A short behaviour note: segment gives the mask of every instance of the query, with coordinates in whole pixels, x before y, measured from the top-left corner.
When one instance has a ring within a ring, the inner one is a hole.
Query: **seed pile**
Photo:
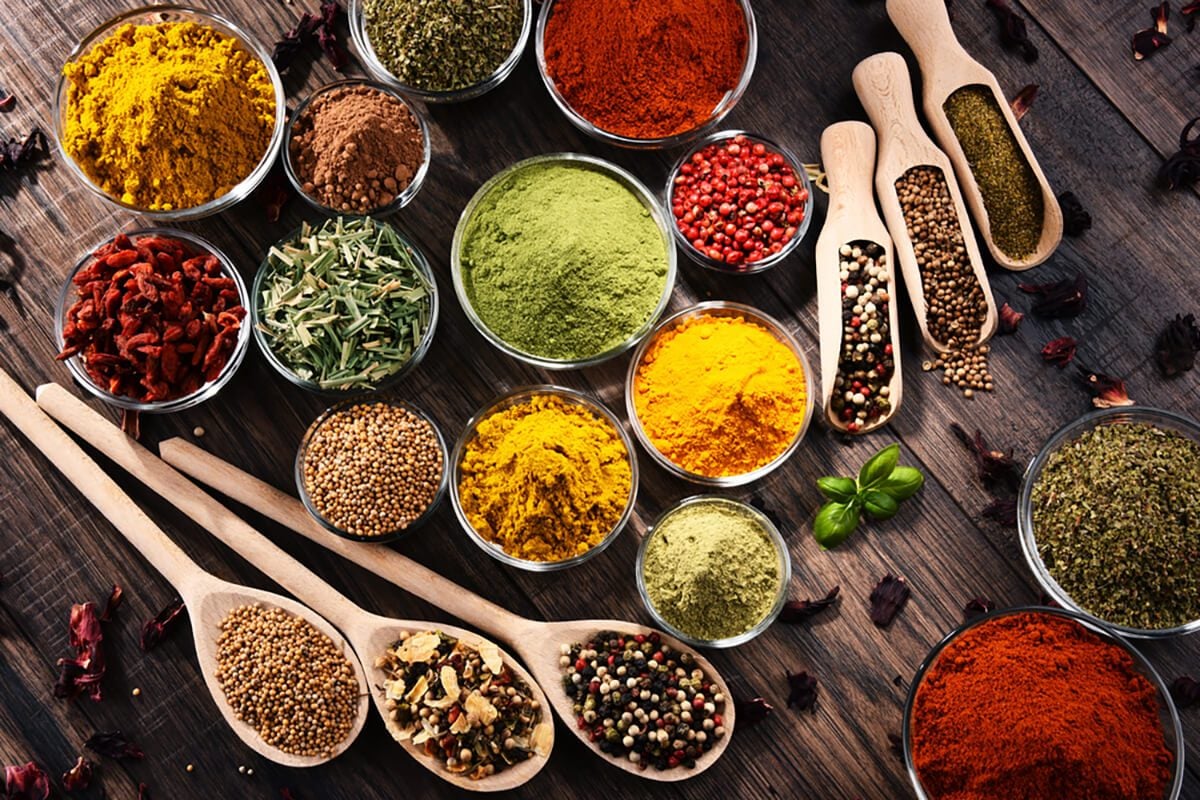
[[[304,451],[302,467],[305,493],[319,515],[334,528],[357,537],[380,537],[404,530],[424,514],[436,498],[444,470],[442,447],[430,422],[408,409],[384,402],[354,404],[335,411],[316,423]]]
[[[334,642],[303,619],[276,608],[246,605],[233,609],[219,625],[216,677],[236,718],[252,726],[267,743],[288,754],[327,757],[351,732],[357,716],[360,687],[351,663]]]
[[[442,632],[403,633],[400,640],[376,660],[375,667],[387,676],[383,684],[386,711],[397,730],[391,731],[397,740],[423,746],[427,755],[439,759],[449,772],[479,780],[536,756],[546,757],[552,734],[552,724],[543,720],[543,710],[527,684],[504,664],[499,650],[488,642],[477,650]]]
[[[643,769],[651,765],[660,771],[681,766],[689,769],[726,734],[722,718],[726,697],[697,664],[692,653],[675,650],[656,633],[629,635],[602,630],[588,643],[561,646],[560,664],[564,672],[563,687],[572,702],[577,725],[604,754],[625,759]]]
[[[892,288],[891,273],[884,249],[874,242],[860,241],[842,245],[839,250],[839,264],[842,298],[842,344],[830,407],[850,432],[858,432],[889,412],[891,408],[890,385],[894,374],[895,358],[890,316]]]
[[[950,349],[922,367],[926,370],[943,369],[943,384],[958,386],[968,398],[979,390],[992,391],[993,379],[987,367],[987,347],[978,344],[988,313],[987,298],[974,272],[966,247],[962,227],[945,178],[940,169],[927,166],[910,168],[895,184],[920,271],[926,308],[926,321],[931,336]]]

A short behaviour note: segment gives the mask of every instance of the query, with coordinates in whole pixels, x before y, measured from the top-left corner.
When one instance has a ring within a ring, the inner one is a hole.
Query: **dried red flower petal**
[[[894,733],[888,733],[887,736],[889,743],[889,748],[894,755],[902,760],[904,759],[903,738]]]
[[[138,796],[138,800],[150,800],[150,795],[148,787],[146,783],[140,783],[139,786]]]
[[[76,651],[76,657],[59,659],[58,664],[60,672],[53,689],[54,697],[73,699],[85,693],[94,703],[102,700],[101,684],[105,671],[105,661],[102,645],[103,635],[95,603],[73,604],[69,619],[71,647]]]
[[[817,696],[818,681],[816,677],[808,674],[805,670],[795,674],[786,673],[787,680],[789,685],[789,694],[787,700],[787,708],[795,707],[801,711],[811,710],[815,713],[815,707]]]
[[[788,527],[785,522],[773,509],[769,508],[763,498],[758,495],[753,495],[747,503],[760,512],[770,520],[777,528],[784,529]]]
[[[1184,5],[1180,10],[1180,14],[1187,21],[1187,33],[1194,31],[1196,23],[1196,13],[1200,11],[1200,0],[1193,0]]]
[[[51,789],[47,774],[32,760],[23,765],[5,766],[5,800],[48,800]]]
[[[995,607],[994,603],[990,599],[983,597],[976,597],[968,601],[964,608],[964,621],[970,621],[991,612]]]
[[[1077,273],[1074,278],[1066,278],[1056,281],[1038,284],[1022,283],[1017,285],[1021,291],[1039,296],[1033,306],[1033,311],[1036,315],[1051,318],[1067,318],[1077,316],[1087,308],[1088,283],[1086,277],[1081,273]]]
[[[1200,702],[1200,683],[1189,676],[1182,676],[1175,679],[1170,686],[1170,694],[1178,709],[1184,709]]]
[[[286,787],[280,789],[281,800],[296,800],[296,799],[290,789]]]
[[[117,760],[132,759],[138,760],[144,758],[144,753],[138,745],[131,741],[120,731],[96,732],[84,742],[85,747],[105,757]]]
[[[1129,396],[1123,380],[1099,373],[1093,373],[1083,370],[1084,378],[1084,383],[1092,394],[1092,404],[1098,408],[1106,408],[1128,406],[1134,405],[1134,401]]]
[[[1134,60],[1143,60],[1171,43],[1172,39],[1167,34],[1167,22],[1169,14],[1169,4],[1165,0],[1160,4],[1151,8],[1150,12],[1153,23],[1153,27],[1137,31],[1132,37],[1132,48]]]
[[[121,430],[130,438],[136,441],[140,439],[140,411],[132,409],[122,409],[120,425]]]
[[[1038,50],[1029,39],[1024,19],[1011,9],[1005,0],[986,0],[986,5],[993,10],[998,23],[1001,43],[1007,50],[1019,52],[1027,63],[1034,63],[1038,57]]]
[[[806,599],[786,602],[780,614],[779,621],[789,624],[798,623],[810,619],[834,604],[840,592],[840,586],[834,586],[823,598],[812,600]]]
[[[293,191],[282,170],[277,166],[268,175],[258,191],[268,222],[278,222],[285,207],[293,195]]]
[[[1024,318],[1025,314],[1012,308],[1008,302],[1004,302],[999,311],[999,320],[998,333],[1002,335],[1009,335],[1015,333]]]
[[[1021,483],[1021,472],[1013,458],[1013,453],[1011,449],[1007,452],[991,448],[978,428],[972,437],[957,422],[950,425],[952,431],[960,441],[975,456],[977,476],[984,486],[1002,486],[1014,489]]]
[[[1167,190],[1172,190],[1195,183],[1200,176],[1200,133],[1195,137],[1191,137],[1192,130],[1200,120],[1199,116],[1187,122],[1180,135],[1180,149],[1165,160],[1158,172],[1158,180]]]
[[[759,723],[771,715],[774,709],[765,699],[760,696],[749,700],[745,700],[735,696],[733,699],[738,729],[745,730]]]
[[[1060,603],[1045,592],[1041,592],[1039,595],[1039,605],[1050,607],[1060,608],[1062,607]]]
[[[995,496],[990,504],[984,507],[980,513],[984,517],[1008,528],[1017,528],[1017,508],[1016,497],[1012,495]]]
[[[74,766],[62,776],[63,788],[69,791],[80,791],[86,789],[90,785],[93,775],[93,766],[91,762],[81,755]]]
[[[0,112],[7,112],[13,109],[16,104],[16,95],[10,92],[4,90],[0,90]]]
[[[175,626],[177,625],[186,609],[182,598],[176,597],[161,611],[152,619],[145,622],[142,627],[140,639],[140,645],[143,652],[148,652],[161,643]]]
[[[1076,237],[1092,227],[1092,218],[1073,191],[1065,191],[1057,197],[1064,219],[1064,233],[1069,236]]]
[[[315,37],[321,49],[336,70],[342,70],[348,62],[348,56],[338,39],[337,22],[343,11],[336,0],[326,0],[321,4],[319,14],[303,13],[294,28],[287,32],[282,39],[275,43],[272,54],[272,60],[280,72],[286,71],[308,43]]]
[[[889,573],[884,576],[873,589],[869,598],[871,603],[870,618],[875,625],[882,628],[888,626],[903,608],[911,595],[911,590],[903,577],[898,577]]]
[[[0,140],[0,169],[15,169],[44,160],[49,157],[49,149],[46,137],[40,128],[34,127],[24,139],[9,138]]]
[[[1158,337],[1155,346],[1155,361],[1164,377],[1174,377],[1193,368],[1197,354],[1200,353],[1200,328],[1196,324],[1194,314],[1189,314],[1185,316],[1177,314],[1173,320],[1169,321]]]
[[[1075,356],[1077,348],[1077,343],[1075,339],[1067,335],[1050,341],[1042,348],[1041,353],[1043,360],[1053,364],[1062,369],[1068,366]]]
[[[124,600],[124,594],[121,586],[114,584],[112,588],[104,609],[99,618],[100,622],[108,622],[112,620]]]
[[[1036,98],[1039,88],[1038,84],[1028,84],[1019,91],[1013,98],[1011,102],[1011,108],[1017,121],[1020,121],[1028,112],[1033,103]]]

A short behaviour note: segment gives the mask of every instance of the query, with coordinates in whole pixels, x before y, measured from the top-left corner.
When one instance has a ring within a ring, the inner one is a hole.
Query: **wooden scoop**
[[[935,339],[928,329],[925,296],[913,241],[909,236],[895,184],[910,168],[930,165],[943,173],[962,229],[967,255],[982,290],[989,310],[978,341],[981,345],[990,338],[997,326],[997,312],[982,259],[950,161],[924,132],[916,115],[907,66],[899,53],[886,52],[869,57],[858,64],[853,73],[853,82],[857,93],[873,124],[880,141],[875,178],[876,190],[904,277],[905,285],[924,339],[935,351],[944,352],[949,349],[947,343]]]
[[[981,229],[985,243],[997,263],[1008,270],[1025,270],[1044,262],[1057,248],[1063,236],[1063,217],[1061,209],[993,73],[969,55],[956,39],[944,0],[887,0],[886,7],[891,20],[914,52],[919,62],[923,79],[923,98],[926,117],[943,149],[953,163],[967,203]],[[1021,259],[1012,258],[996,245],[981,191],[965,154],[944,110],[946,99],[961,87],[982,86],[991,92],[1040,187],[1044,206],[1044,216],[1041,236],[1033,253]]]
[[[344,752],[359,734],[366,720],[368,687],[362,667],[334,626],[305,606],[280,595],[230,583],[205,572],[181,550],[85,452],[43,412],[6,372],[0,370],[0,409],[75,487],[115,526],[141,555],[171,583],[185,602],[190,616],[198,661],[206,685],[227,724],[247,746],[271,761],[290,767],[308,767],[327,762]],[[353,728],[328,756],[302,756],[286,753],[263,740],[252,726],[236,718],[216,677],[218,625],[236,607],[255,604],[276,607],[307,621],[338,645],[353,667],[360,689],[360,699]]]
[[[375,666],[375,660],[400,639],[401,633],[440,630],[478,650],[482,646],[494,646],[475,634],[452,626],[384,617],[367,612],[349,600],[177,471],[130,438],[58,384],[46,384],[37,389],[37,403],[55,419],[80,436],[281,585],[322,612],[341,629],[368,672],[371,687],[382,687],[387,675]],[[540,754],[482,779],[474,780],[447,770],[441,763],[425,754],[423,745],[414,745],[389,716],[382,690],[369,691],[387,728],[413,758],[432,773],[462,789],[473,791],[503,791],[522,785],[532,778],[545,764],[553,744],[554,726],[547,721],[539,735],[545,737]],[[500,653],[506,664],[529,686],[534,698],[544,709],[548,700],[532,677],[507,654]]]
[[[578,726],[570,698],[560,689],[563,673],[559,662],[562,645],[588,641],[599,631],[608,630],[631,634],[659,633],[663,640],[679,651],[694,651],[682,642],[650,627],[620,620],[597,619],[550,623],[527,620],[460,587],[427,568],[382,545],[351,542],[328,532],[307,513],[301,502],[182,439],[172,438],[159,444],[162,458],[191,477],[357,564],[430,603],[510,644],[542,684],[555,687],[549,693],[551,704],[569,730],[593,752],[616,767],[643,778],[666,782],[685,780],[711,767],[726,749],[735,725],[735,708],[726,683],[708,660],[695,653],[695,662],[727,698],[722,715],[727,732],[690,770],[682,767],[660,771],[650,767],[642,770],[625,759],[615,759],[603,754]]]
[[[826,392],[823,405],[827,422],[840,431],[849,432],[832,407],[844,333],[842,289],[840,275],[840,247],[862,241],[872,242],[882,247],[891,279],[888,283],[890,343],[893,347],[894,371],[889,386],[890,410],[852,433],[863,434],[885,425],[897,411],[902,399],[901,363],[898,336],[898,284],[892,241],[876,210],[872,180],[876,158],[875,134],[869,125],[854,120],[834,124],[825,129],[821,138],[822,163],[829,187],[829,202],[825,223],[815,247],[818,287],[822,382]]]

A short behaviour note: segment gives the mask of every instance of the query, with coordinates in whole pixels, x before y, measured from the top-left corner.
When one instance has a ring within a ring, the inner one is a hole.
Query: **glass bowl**
[[[112,394],[95,383],[87,372],[78,354],[64,361],[75,380],[92,394],[109,404],[125,410],[152,413],[170,413],[191,408],[215,396],[231,379],[245,357],[251,336],[250,299],[243,279],[226,254],[209,242],[197,235],[180,230],[163,228],[145,228],[126,232],[131,241],[148,236],[163,236],[183,241],[196,250],[214,255],[220,261],[223,275],[231,278],[235,283],[240,303],[247,311],[238,333],[237,341],[228,361],[219,376],[188,395],[165,401],[141,402],[129,397]],[[65,345],[64,326],[67,309],[78,299],[77,288],[73,282],[76,275],[94,261],[93,253],[102,246],[111,242],[116,237],[108,237],[89,248],[70,271],[59,292],[54,320],[55,340],[60,352]]]
[[[449,465],[449,451],[439,426],[425,411],[412,403],[393,398],[378,398],[374,400],[349,399],[333,405],[316,418],[305,433],[299,446],[294,466],[294,476],[299,496],[310,515],[327,530],[343,538],[360,542],[383,543],[395,541],[410,534],[428,521],[442,501],[448,485]],[[316,507],[307,489],[304,477],[304,460],[313,437],[317,431],[333,414],[364,402],[384,402],[391,406],[405,410],[429,424],[437,440],[442,466],[441,478],[434,497],[423,513],[406,526],[390,533],[378,536],[364,536],[351,533],[339,527],[325,517]]]
[[[253,335],[259,349],[267,361],[277,372],[294,385],[317,395],[329,398],[351,398],[388,390],[399,384],[423,359],[431,347],[439,316],[439,294],[433,272],[423,252],[406,236],[399,230],[389,225],[407,248],[418,270],[429,286],[430,298],[430,318],[421,340],[405,365],[395,373],[387,377],[379,383],[370,387],[341,390],[323,388],[316,383],[298,375],[277,357],[259,327],[261,315],[260,303],[263,285],[267,273],[268,259],[264,258],[253,283],[251,302],[248,306],[251,314]],[[297,228],[276,243],[277,247],[292,242],[301,235],[303,228]],[[384,220],[375,220],[381,225],[388,225]]]
[[[697,495],[682,500],[662,512],[647,530],[640,543],[635,566],[637,588],[644,605],[657,625],[673,636],[694,647],[729,648],[743,644],[755,638],[768,628],[778,617],[786,603],[791,576],[791,562],[789,552],[782,536],[770,519],[756,508],[745,503],[716,495]],[[781,578],[777,595],[771,609],[764,618],[748,631],[735,636],[714,640],[698,639],[675,627],[658,612],[649,596],[644,577],[644,563],[649,542],[664,521],[677,512],[689,506],[697,504],[719,504],[750,516],[765,530],[779,557]]]
[[[545,36],[546,28],[556,2],[552,0],[545,0],[542,4],[535,36],[535,47],[538,69],[543,82],[555,103],[573,125],[589,135],[606,143],[632,149],[667,149],[683,144],[703,135],[715,127],[733,109],[747,89],[756,64],[758,43],[756,22],[749,0],[737,0],[745,17],[747,37],[746,55],[741,74],[736,85],[713,110],[709,118],[696,128],[669,136],[646,139],[637,139],[609,132],[598,127],[574,110],[560,92],[549,74],[545,56]]]
[[[1182,727],[1170,692],[1150,662],[1111,628],[1075,611],[1044,606],[1023,606],[990,612],[958,626],[935,645],[919,667],[910,685],[904,708],[902,737],[905,765],[918,800],[933,800],[922,785],[914,761],[911,728],[916,696],[926,674],[944,649],[963,634],[981,624],[1005,616],[1034,612],[1071,619],[1103,640],[1117,645],[1132,658],[1140,673],[1154,685],[1159,701],[1159,708],[1165,743],[1173,755],[1173,777],[1164,800],[1178,800],[1183,783],[1185,750]]]
[[[710,134],[694,144],[674,165],[670,171],[664,194],[666,211],[676,241],[694,262],[702,266],[724,274],[752,274],[764,271],[777,264],[794,251],[804,238],[810,226],[814,202],[812,185],[802,162],[787,148],[767,138],[743,130],[724,130]],[[744,136],[752,143],[761,143],[770,150],[781,154],[796,176],[807,195],[803,211],[805,217],[797,226],[796,234],[776,253],[756,262],[733,267],[698,250],[680,230],[673,212],[673,202],[675,187],[675,179],[679,174],[681,167],[691,159],[693,155],[712,144],[724,142],[739,135]]]
[[[1062,606],[1099,621],[1127,637],[1150,639],[1163,639],[1200,631],[1200,620],[1193,620],[1181,626],[1161,629],[1144,629],[1125,626],[1101,619],[1074,601],[1052,576],[1039,553],[1033,524],[1033,489],[1050,457],[1062,447],[1086,432],[1102,425],[1141,423],[1175,432],[1200,444],[1200,424],[1189,418],[1169,411],[1146,407],[1118,407],[1090,412],[1063,427],[1050,437],[1025,471],[1018,500],[1017,515],[1019,538],[1024,556],[1039,585],[1052,598]]]
[[[532,0],[521,0],[523,20],[519,36],[511,53],[492,74],[476,84],[459,89],[446,91],[434,91],[417,88],[400,82],[383,64],[375,52],[366,33],[365,0],[349,0],[348,17],[351,37],[368,73],[380,81],[402,93],[429,103],[456,103],[476,98],[499,86],[512,72],[519,61],[529,37],[533,18]]]
[[[669,227],[670,223],[660,204],[642,183],[630,173],[611,163],[588,155],[568,153],[557,153],[532,157],[518,162],[501,171],[484,183],[464,208],[453,235],[451,257],[451,271],[454,288],[460,304],[471,323],[488,342],[509,356],[536,367],[553,370],[581,368],[595,365],[611,359],[633,347],[650,332],[669,304],[677,274],[677,258]],[[538,163],[560,163],[593,169],[621,183],[638,197],[660,230],[667,260],[667,273],[661,297],[654,311],[638,330],[623,342],[608,350],[585,359],[571,360],[554,360],[521,351],[501,339],[488,328],[475,311],[467,295],[462,273],[462,250],[467,228],[475,209],[496,185],[518,170]]]
[[[630,437],[615,415],[600,402],[579,391],[557,385],[534,385],[516,389],[502,395],[471,417],[457,443],[451,459],[450,498],[455,515],[472,542],[494,558],[505,564],[533,572],[545,572],[565,569],[579,565],[599,554],[613,542],[631,517],[635,504],[639,480],[638,464]],[[625,507],[620,517],[603,540],[584,553],[564,560],[548,562],[535,561],[512,556],[501,547],[483,538],[470,523],[463,508],[459,488],[462,476],[461,468],[467,445],[474,436],[479,423],[493,414],[536,397],[547,395],[556,396],[569,403],[581,406],[607,421],[617,433],[626,452],[630,469],[630,491]]]
[[[814,405],[815,379],[804,351],[796,340],[777,320],[750,306],[726,301],[708,301],[679,311],[659,324],[652,334],[642,341],[632,358],[625,381],[625,397],[627,413],[636,438],[656,462],[674,475],[697,484],[714,487],[733,487],[747,484],[766,476],[787,461],[800,445],[811,422]],[[638,369],[648,349],[662,332],[688,319],[707,315],[733,317],[739,316],[766,329],[789,348],[799,361],[804,375],[806,394],[803,420],[792,441],[774,460],[750,472],[726,476],[708,476],[690,471],[674,463],[654,445],[643,427],[634,402],[634,387]]]
[[[368,211],[366,215],[380,217],[389,215],[403,208],[412,201],[420,190],[426,177],[431,160],[431,145],[428,124],[421,112],[402,95],[383,83],[358,79],[348,79],[327,84],[319,88],[300,103],[292,113],[286,126],[282,149],[284,171],[295,192],[311,207],[329,216],[351,216],[359,214],[329,207],[323,204],[303,189],[303,184],[296,172],[291,146],[297,123],[314,100],[332,91],[346,87],[363,86],[379,91],[401,102],[417,122],[423,141],[423,155],[421,164],[406,188],[396,195],[392,202]]]
[[[63,160],[72,174],[90,191],[118,209],[139,214],[154,221],[176,221],[200,219],[222,212],[248,197],[259,185],[271,169],[283,140],[287,115],[285,90],[280,76],[272,60],[270,51],[243,29],[223,16],[189,7],[173,5],[157,5],[144,7],[121,13],[96,28],[75,47],[65,61],[70,64],[89,50],[124,24],[148,25],[166,22],[191,22],[209,27],[236,39],[264,65],[274,89],[275,99],[275,123],[267,149],[254,169],[227,193],[197,206],[167,211],[153,211],[128,204],[106,192],[91,179],[65,150],[62,145],[69,83],[61,69],[52,112],[55,139]]]

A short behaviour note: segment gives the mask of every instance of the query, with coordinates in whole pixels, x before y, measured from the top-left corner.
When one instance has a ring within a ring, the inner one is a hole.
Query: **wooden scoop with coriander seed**
[[[905,219],[897,184],[910,170],[919,167],[930,167],[940,172],[947,186],[962,234],[966,255],[987,305],[987,315],[976,342],[964,342],[959,345],[982,344],[988,341],[997,327],[998,314],[977,242],[949,159],[924,132],[915,110],[908,68],[902,56],[892,51],[865,58],[853,71],[853,82],[858,96],[870,118],[879,140],[875,177],[876,191],[887,227],[891,233],[895,251],[922,335],[927,344],[937,352],[948,352],[951,347],[931,332],[929,322],[929,299],[925,295],[919,258]]]
[[[305,509],[300,501],[182,439],[172,437],[159,445],[161,458],[188,475],[237,502],[273,520],[476,627],[509,644],[524,660],[532,674],[544,685],[552,688],[549,693],[551,704],[569,730],[601,758],[620,769],[646,779],[665,782],[685,780],[711,767],[726,749],[735,726],[735,708],[728,686],[710,662],[681,642],[650,627],[626,621],[597,619],[556,622],[542,622],[525,619],[452,583],[435,572],[382,545],[348,541],[325,530]],[[726,735],[716,739],[711,749],[699,757],[694,768],[677,767],[661,771],[651,767],[643,769],[625,759],[615,759],[603,753],[578,724],[578,716],[563,686],[562,646],[590,640],[598,632],[607,630],[633,635],[654,633],[678,651],[694,653],[696,667],[702,669],[725,699],[722,714]]]
[[[367,717],[367,681],[361,665],[336,628],[310,609],[289,598],[222,580],[204,571],[158,527],[110,477],[4,371],[0,369],[0,410],[179,593],[188,608],[198,661],[206,685],[227,724],[247,746],[269,760],[290,767],[310,767],[330,761],[345,751],[360,733]],[[323,755],[299,755],[286,752],[267,742],[251,724],[238,718],[226,698],[217,675],[219,626],[232,611],[248,604],[278,609],[302,619],[335,643],[351,666],[360,689],[350,730]]]
[[[994,74],[968,54],[954,34],[945,2],[941,0],[888,0],[886,5],[889,16],[918,59],[923,79],[923,103],[926,117],[943,149],[953,164],[965,199],[973,214],[989,251],[997,263],[1008,270],[1025,270],[1042,263],[1051,256],[1061,241],[1063,233],[1063,215],[1057,200],[1020,127],[1019,123]],[[1040,231],[1032,251],[1026,254],[1010,254],[998,243],[981,188],[970,162],[946,112],[946,102],[956,91],[968,87],[978,87],[994,101],[1036,182],[1043,212]]]
[[[359,672],[362,694],[359,729],[365,716],[365,695],[369,694],[390,733],[413,759],[435,775],[463,790],[488,792],[510,790],[529,781],[545,765],[554,740],[554,725],[546,718],[531,733],[529,745],[533,756],[486,777],[471,779],[467,773],[452,772],[431,755],[392,719],[387,699],[381,689],[389,678],[378,661],[406,633],[441,631],[479,652],[486,659],[499,659],[528,686],[532,699],[544,709],[548,700],[532,676],[494,644],[473,633],[454,626],[380,616],[360,608],[184,476],[121,431],[57,383],[37,387],[37,403],[48,415],[89,443],[289,591],[323,613],[343,634],[365,668],[369,681]],[[64,439],[71,440],[29,401],[34,410]],[[329,635],[342,638],[325,622]],[[357,669],[360,662],[349,654]]]
[[[846,120],[827,127],[821,137],[822,165],[826,173],[829,190],[828,212],[815,251],[818,287],[822,386],[826,388],[823,406],[827,422],[839,431],[863,435],[888,423],[899,408],[902,398],[902,383],[898,331],[897,279],[892,241],[876,210],[873,183],[876,149],[874,132],[868,124]],[[890,409],[852,431],[832,407],[834,394],[840,390],[836,384],[846,328],[843,310],[843,291],[841,273],[842,247],[870,242],[882,248],[884,265],[890,279],[879,284],[892,294],[888,302],[888,343],[892,346],[893,372],[887,385]]]

